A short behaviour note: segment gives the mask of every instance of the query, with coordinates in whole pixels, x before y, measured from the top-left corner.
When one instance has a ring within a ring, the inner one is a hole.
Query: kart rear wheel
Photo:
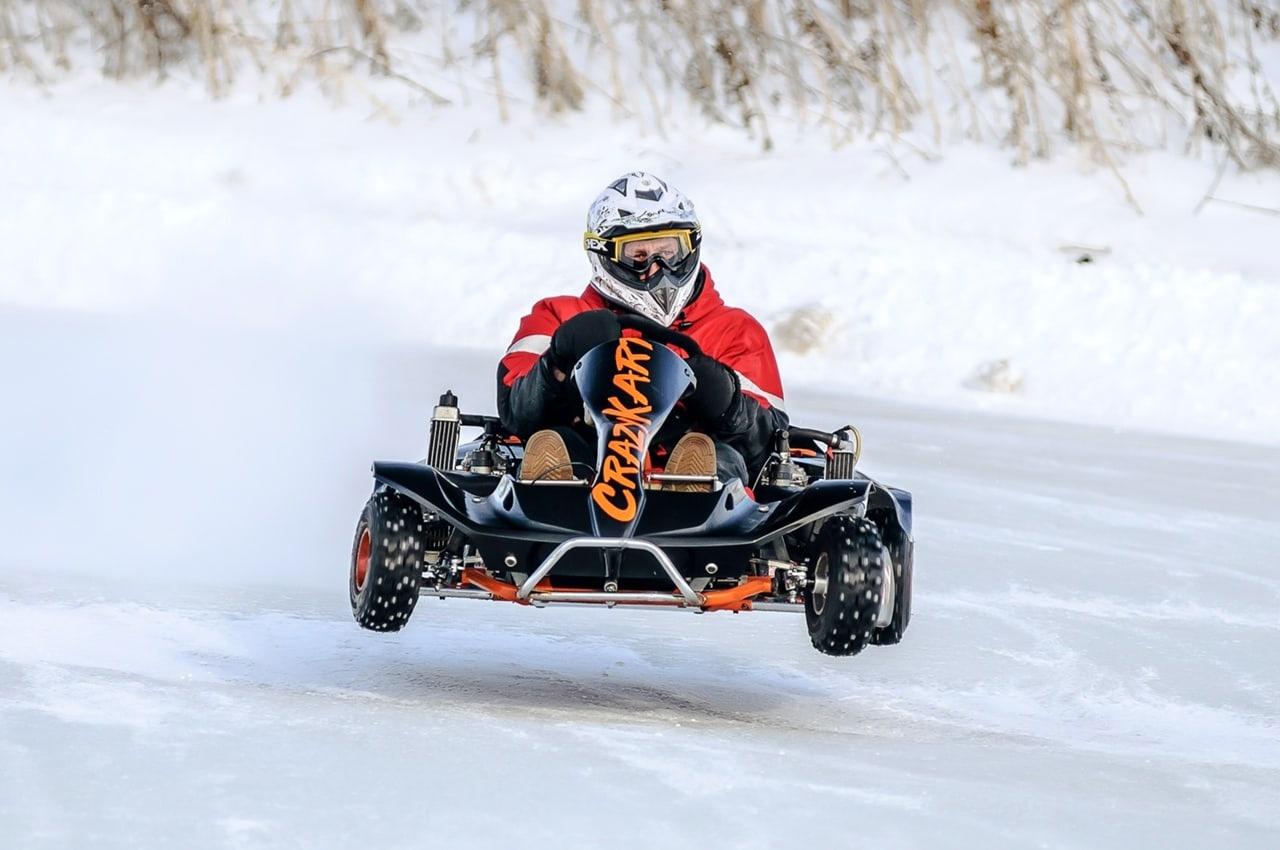
[[[839,656],[857,655],[871,639],[880,602],[883,580],[884,549],[876,526],[870,520],[846,517],[834,517],[826,522],[819,533],[809,560],[805,597],[805,612],[810,637],[814,647],[824,654]]]
[[[424,518],[420,507],[409,498],[390,489],[374,493],[367,503],[358,523],[353,544],[349,582],[350,599],[355,620],[364,628],[376,631],[397,631],[405,625],[417,602],[422,567]]]

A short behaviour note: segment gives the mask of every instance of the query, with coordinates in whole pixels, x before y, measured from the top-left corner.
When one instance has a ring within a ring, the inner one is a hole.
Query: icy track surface
[[[491,602],[423,600],[407,630],[391,637],[359,631],[345,598],[346,540],[365,488],[368,454],[410,454],[429,390],[450,371],[480,371],[465,356],[419,361],[424,380],[404,380],[415,354],[321,356],[232,346],[202,372],[199,339],[185,331],[166,365],[144,360],[148,333],[133,330],[124,341],[27,317],[9,323],[2,378],[20,392],[54,382],[33,425],[14,418],[0,427],[5,446],[31,446],[32,458],[6,456],[6,480],[27,482],[4,506],[13,553],[0,562],[0,842],[8,847],[636,847],[1274,847],[1280,845],[1280,453],[1267,449],[942,412],[797,393],[792,405],[816,425],[854,418],[867,432],[870,471],[917,493],[917,614],[904,644],[835,660],[812,651],[797,616],[521,609]],[[350,373],[402,376],[365,386],[357,404],[309,373],[349,386]],[[100,424],[77,431],[77,404],[94,404]],[[79,521],[86,534],[52,534],[53,523]],[[96,469],[113,475],[99,492],[88,486]],[[33,541],[20,532],[41,518],[46,525]],[[271,429],[296,429],[297,447]],[[90,393],[112,375],[111,394]],[[238,447],[219,453],[218,433]],[[311,416],[324,428],[294,428]]]

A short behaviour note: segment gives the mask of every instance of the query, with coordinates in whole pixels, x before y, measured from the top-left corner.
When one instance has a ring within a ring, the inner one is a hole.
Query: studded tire
[[[839,656],[855,655],[871,642],[883,581],[884,549],[876,526],[867,519],[836,516],[826,522],[819,533],[809,560],[805,597],[805,612],[810,637],[814,647],[824,654]]]
[[[899,542],[888,547],[895,573],[895,594],[892,619],[888,626],[873,631],[871,642],[876,645],[893,645],[900,642],[910,621],[913,578],[913,541],[901,534]]]
[[[407,497],[390,489],[374,493],[367,503],[357,525],[352,552],[349,585],[351,605],[356,622],[365,629],[385,632],[398,631],[406,624],[418,600],[423,557],[424,518],[420,506]]]

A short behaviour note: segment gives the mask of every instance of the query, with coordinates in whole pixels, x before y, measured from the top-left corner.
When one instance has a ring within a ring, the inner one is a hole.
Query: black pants
[[[596,450],[588,441],[580,430],[567,426],[557,426],[551,429],[561,435],[575,468],[575,473],[581,475],[585,473],[584,466],[594,470],[596,461]],[[716,475],[721,482],[728,482],[736,478],[741,480],[744,485],[750,486],[747,465],[741,453],[734,448],[713,438],[716,455]]]

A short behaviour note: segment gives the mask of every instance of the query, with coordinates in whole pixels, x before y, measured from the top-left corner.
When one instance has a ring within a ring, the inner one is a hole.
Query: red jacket
[[[689,335],[701,346],[703,352],[737,372],[743,394],[757,401],[763,409],[775,408],[780,412],[785,411],[781,379],[767,333],[757,320],[744,310],[727,306],[715,288],[709,269],[703,264],[701,292],[682,312],[673,328]],[[538,301],[522,320],[510,346],[501,361],[499,373],[508,388],[532,370],[549,346],[551,338],[560,324],[578,313],[603,308],[618,309],[589,286],[581,296],[556,296]]]
[[[749,481],[754,480],[772,453],[776,433],[788,427],[781,382],[771,345],[764,328],[744,310],[725,306],[704,264],[698,296],[680,314],[673,328],[691,336],[706,354],[735,372],[741,389],[718,422],[698,425],[673,413],[652,443],[659,456],[669,449],[668,442],[691,427],[704,427],[722,444],[737,451],[745,462]],[[524,437],[542,428],[570,425],[581,420],[582,404],[564,381],[556,379],[548,358],[544,356],[558,327],[578,313],[604,308],[621,311],[590,287],[580,296],[558,296],[538,301],[521,324],[497,371],[498,412],[505,428]]]

